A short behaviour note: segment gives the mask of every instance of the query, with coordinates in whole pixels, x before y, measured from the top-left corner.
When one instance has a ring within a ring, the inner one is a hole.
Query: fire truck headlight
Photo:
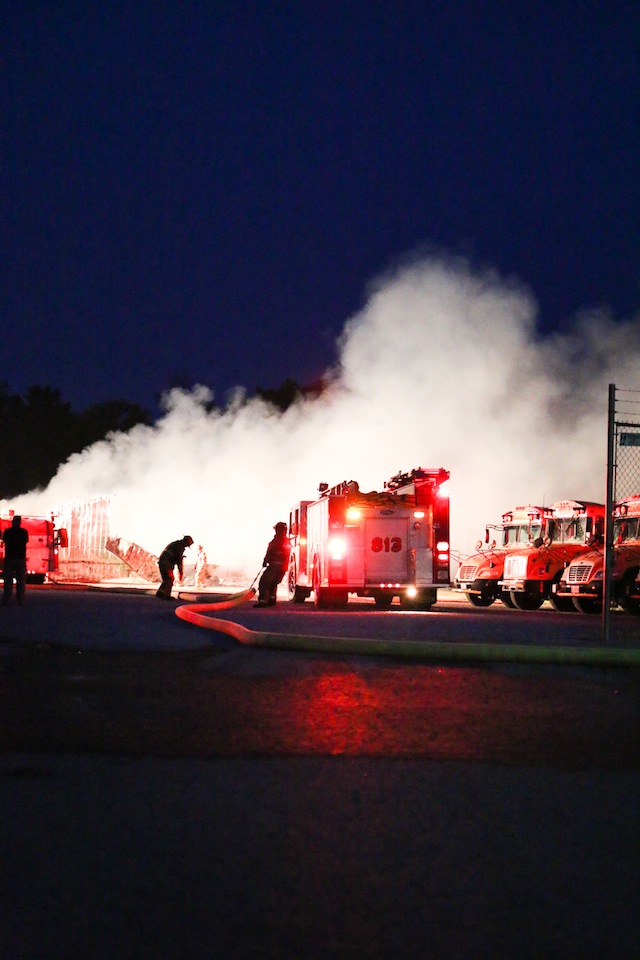
[[[356,507],[349,507],[346,512],[346,518],[348,522],[358,522],[361,518],[362,514],[360,509]]]
[[[601,570],[597,571],[594,577],[594,580],[602,580],[603,578],[603,572],[604,571]]]
[[[333,538],[329,543],[329,552],[332,559],[336,561],[342,560],[345,552],[345,541],[341,538]]]

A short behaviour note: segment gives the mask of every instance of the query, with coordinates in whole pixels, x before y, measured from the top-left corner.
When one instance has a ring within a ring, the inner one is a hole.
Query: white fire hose
[[[410,659],[434,660],[441,662],[499,662],[607,667],[640,667],[640,650],[635,649],[606,647],[560,647],[514,644],[438,642],[418,640],[390,640],[281,634],[252,630],[234,622],[212,615],[221,610],[239,606],[252,598],[256,592],[252,585],[248,590],[218,603],[185,604],[177,607],[175,612],[178,617],[197,626],[229,635],[244,645],[261,648],[296,651],[382,656]]]

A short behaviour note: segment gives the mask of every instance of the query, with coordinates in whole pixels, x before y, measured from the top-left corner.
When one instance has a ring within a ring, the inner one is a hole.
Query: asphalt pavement
[[[389,958],[633,958],[640,957],[638,807],[640,777],[636,753],[617,762],[544,763],[435,760],[423,757],[253,753],[202,758],[154,756],[128,753],[13,750],[7,742],[0,758],[2,886],[0,953],[2,960],[59,960],[121,958]],[[172,605],[125,593],[28,590],[26,607],[0,610],[0,667],[5,696],[29,696],[28,675],[15,669],[26,652],[50,657],[57,645],[77,655],[77,669],[65,680],[78,683],[76,718],[80,718],[91,677],[82,660],[93,651],[138,651],[170,656],[206,650],[233,667],[236,682],[251,674],[254,690],[278,673],[305,675],[319,667],[309,655],[240,650],[233,639],[179,622]],[[609,702],[618,690],[630,720],[630,671],[599,671]],[[55,717],[57,689],[53,677],[43,704],[43,716]],[[536,677],[571,678],[583,683],[585,673],[556,667]],[[351,657],[348,671],[365,677],[378,667]],[[141,712],[131,714],[131,723],[144,723],[145,702],[140,690]],[[521,675],[523,668],[504,668],[499,676]]]

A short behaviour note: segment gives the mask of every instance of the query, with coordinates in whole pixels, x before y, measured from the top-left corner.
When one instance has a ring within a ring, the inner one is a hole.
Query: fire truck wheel
[[[410,610],[429,611],[435,602],[435,598],[431,592],[426,590],[414,598],[410,598],[403,595],[400,596],[400,602],[401,608]]]
[[[309,591],[302,588],[297,585],[297,574],[296,561],[292,558],[289,567],[287,577],[287,588],[289,600],[295,603],[303,603],[306,599]]]
[[[539,609],[542,606],[543,600],[540,596],[532,597],[525,592],[521,593],[517,593],[511,590],[511,599],[515,608],[524,611],[531,611]]]
[[[393,599],[393,595],[389,594],[383,594],[379,593],[374,595],[374,599],[376,607],[384,608],[388,608],[392,605]]]
[[[500,591],[499,597],[503,604],[510,609],[514,609],[514,605],[509,592],[505,591]]]
[[[348,592],[345,590],[334,589],[329,592],[329,605],[330,605],[336,608],[343,608],[347,606],[348,600]]]
[[[577,596],[572,598],[573,604],[578,611],[584,614],[596,614],[600,613],[602,609],[602,605],[600,601],[596,599],[585,597],[579,597]]]
[[[314,592],[314,603],[317,609],[326,609],[332,606],[331,591],[326,588],[322,588],[318,587]]]

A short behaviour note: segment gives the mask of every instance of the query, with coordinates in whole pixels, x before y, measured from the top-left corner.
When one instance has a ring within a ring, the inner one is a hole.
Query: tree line
[[[0,458],[0,499],[8,500],[35,489],[45,487],[57,472],[58,467],[72,455],[105,438],[111,432],[126,432],[139,424],[151,425],[155,420],[149,411],[139,405],[116,399],[94,404],[79,412],[74,411],[57,390],[49,386],[33,385],[22,395],[12,394],[5,384],[0,384],[0,421],[2,425],[2,454]],[[276,389],[256,388],[255,395],[281,411],[285,410],[300,397],[320,394],[325,387],[321,382],[305,387],[300,386],[293,380],[289,379]]]

